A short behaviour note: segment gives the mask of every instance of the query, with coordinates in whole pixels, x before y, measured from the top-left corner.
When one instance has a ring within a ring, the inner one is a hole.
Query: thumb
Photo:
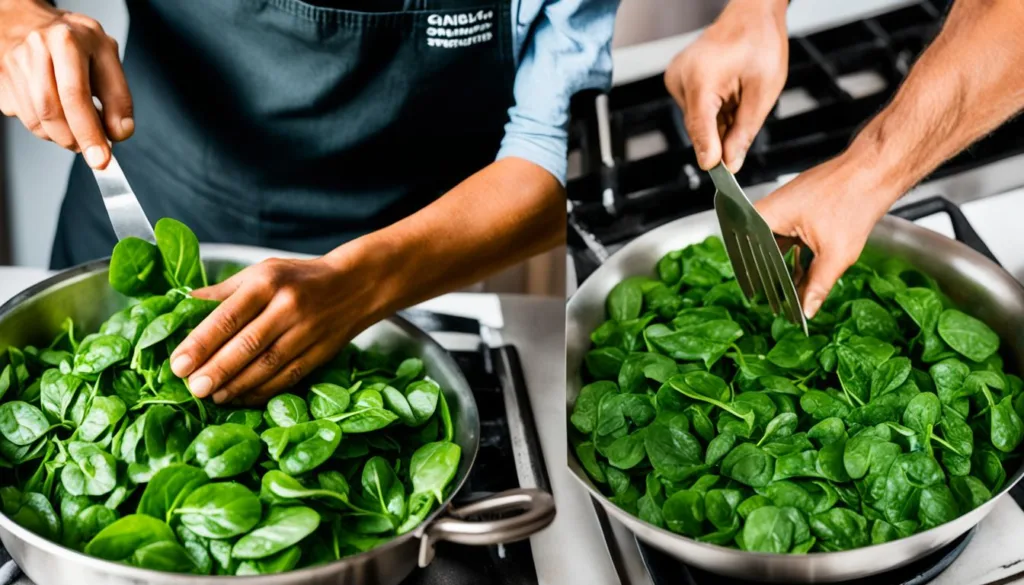
[[[812,262],[807,275],[801,301],[805,315],[808,319],[813,318],[818,311],[834,285],[852,263],[847,257],[838,253],[834,249],[827,248],[822,250],[817,254]]]
[[[742,166],[746,155],[754,139],[764,123],[774,104],[774,100],[764,91],[761,82],[753,81],[745,85],[741,100],[737,108],[733,123],[728,129],[722,142],[723,158],[726,165],[732,173],[738,172]]]
[[[793,209],[792,205],[788,204],[786,195],[790,190],[789,185],[785,185],[776,191],[754,203],[755,208],[764,219],[773,233],[785,236],[796,236],[796,226],[800,218],[799,209]]]
[[[698,89],[684,91],[682,104],[686,131],[693,143],[697,158],[698,165],[704,170],[709,170],[718,164],[722,159],[722,146],[718,128],[718,115],[722,105],[722,99],[712,92]]]

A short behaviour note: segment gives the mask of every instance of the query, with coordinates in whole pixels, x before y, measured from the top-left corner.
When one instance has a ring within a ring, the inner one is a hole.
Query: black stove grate
[[[783,175],[799,172],[840,153],[863,124],[889,101],[913,62],[937,34],[947,10],[948,0],[925,0],[895,11],[791,40],[787,93],[802,92],[811,105],[803,111],[785,113],[777,106],[758,135],[738,176],[740,184],[751,185],[774,181]],[[709,178],[700,172],[677,106],[666,91],[661,75],[612,88],[608,96],[611,149],[616,163],[613,181],[602,169],[594,93],[580,94],[574,99],[569,148],[579,155],[581,174],[570,180],[567,186],[575,228],[569,230],[569,245],[578,265],[588,263],[584,234],[611,248],[676,218],[712,208],[714,189]],[[939,178],[1024,152],[1024,117],[1013,120],[937,170],[930,178]],[[629,145],[652,135],[661,151],[637,157]],[[850,79],[865,72],[876,79],[866,92],[851,89]],[[614,192],[610,206],[604,193],[610,186]]]
[[[889,572],[865,578],[841,582],[833,585],[924,585],[932,581],[951,565],[967,546],[978,529],[975,527],[938,551],[908,565]],[[638,541],[638,545],[644,563],[651,575],[654,585],[764,585],[763,582],[729,578],[714,574],[690,567],[662,552]]]

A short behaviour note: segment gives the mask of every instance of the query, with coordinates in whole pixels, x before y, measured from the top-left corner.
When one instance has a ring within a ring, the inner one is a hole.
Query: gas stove
[[[679,111],[659,75],[615,86],[606,96],[579,95],[574,103],[572,129],[572,176],[569,183],[569,253],[577,283],[583,282],[608,256],[647,231],[681,217],[713,209],[714,184],[699,169]],[[839,153],[871,116],[888,102],[913,62],[940,29],[948,4],[945,0],[924,0],[881,14],[791,38],[790,72],[785,91],[753,145],[738,179],[752,199],[763,197],[798,173]],[[1024,255],[1018,223],[1024,208],[1024,119],[1017,118],[942,166],[896,205],[893,212],[975,247],[1004,266],[1014,277],[1024,280]],[[1007,585],[1024,581],[1024,498],[1024,489],[1015,488],[974,531],[927,557],[893,572],[872,577],[871,583],[910,585]],[[593,502],[593,512],[603,548],[616,577],[606,580],[627,585],[747,585],[742,581],[704,572],[643,544]]]
[[[455,508],[505,490],[523,487],[536,487],[546,491],[551,490],[518,351],[515,346],[501,343],[494,330],[475,319],[414,309],[402,313],[405,317],[438,339],[457,362],[471,387],[478,407],[481,424],[480,447],[475,464],[465,484],[453,501]],[[413,573],[402,585],[537,585],[540,581],[530,540],[489,547],[474,547],[442,542],[436,546],[435,557],[430,565]],[[0,545],[0,585],[33,585],[30,580],[20,574]]]

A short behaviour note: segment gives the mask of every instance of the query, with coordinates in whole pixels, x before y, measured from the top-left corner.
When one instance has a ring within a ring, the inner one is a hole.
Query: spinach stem
[[[851,393],[841,384],[840,385],[847,399],[851,406],[855,406],[854,403],[855,401],[859,406],[863,406],[866,404],[857,397],[857,396]]]
[[[802,385],[806,383],[809,379],[815,376],[819,372],[819,368],[815,368],[815,369],[805,376],[796,379],[797,385]]]
[[[990,391],[986,385],[982,384],[980,387],[988,403],[990,408],[995,406],[995,403]]]
[[[931,433],[930,438],[935,441],[944,447],[960,456],[964,456],[962,453],[950,444],[941,438]]]
[[[740,365],[741,369],[746,369],[746,362],[743,356],[741,349],[734,343],[730,344],[730,348],[734,350],[737,361]]]

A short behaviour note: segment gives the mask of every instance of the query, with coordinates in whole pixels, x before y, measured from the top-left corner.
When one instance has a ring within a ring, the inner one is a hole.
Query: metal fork
[[[714,204],[726,249],[738,283],[748,301],[753,303],[760,293],[766,298],[773,314],[782,315],[788,320],[800,326],[806,335],[808,331],[806,319],[799,300],[793,275],[785,261],[776,236],[745,194],[731,172],[721,163],[709,171],[716,188]],[[798,271],[803,264],[799,258],[796,264]]]

